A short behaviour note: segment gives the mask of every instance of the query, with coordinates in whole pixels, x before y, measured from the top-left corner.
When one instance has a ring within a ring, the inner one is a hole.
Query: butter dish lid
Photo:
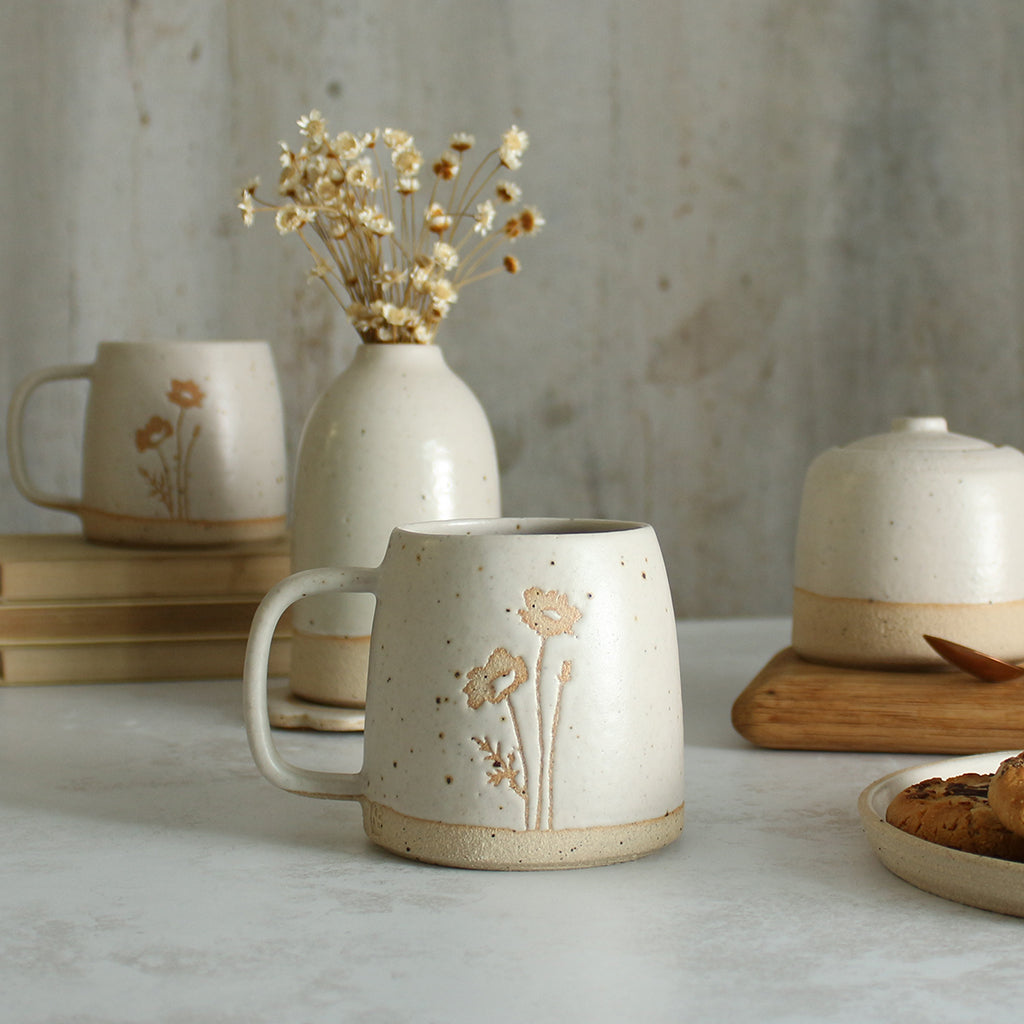
[[[963,452],[981,450],[991,450],[997,447],[989,442],[965,435],[949,432],[946,418],[939,416],[908,416],[893,419],[890,432],[866,437],[843,446],[840,450],[862,451],[879,450],[894,450],[915,451],[919,450]]]

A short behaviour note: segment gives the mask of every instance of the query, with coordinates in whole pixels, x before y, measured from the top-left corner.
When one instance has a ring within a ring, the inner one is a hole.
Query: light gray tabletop
[[[730,704],[771,655],[788,643],[788,621],[683,622],[679,628],[687,737],[687,821],[681,841],[634,863],[575,871],[508,873],[458,871],[405,861],[377,849],[364,838],[358,806],[291,796],[263,781],[250,760],[241,718],[240,683],[219,682],[11,688],[0,691],[0,1016],[8,1024],[373,1022],[722,1021],[945,1021],[996,1018],[1024,994],[1018,946],[1022,922],[929,896],[886,872],[867,844],[857,816],[857,794],[877,777],[928,760],[915,755],[784,752],[754,749],[730,727]],[[288,759],[316,767],[358,768],[360,736],[277,732],[278,745]]]

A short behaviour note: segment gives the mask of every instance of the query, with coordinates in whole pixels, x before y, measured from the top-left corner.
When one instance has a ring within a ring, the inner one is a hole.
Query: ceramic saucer
[[[878,780],[862,792],[859,799],[858,810],[869,840],[883,864],[896,875],[925,891],[963,904],[1014,916],[1024,917],[1024,864],[950,849],[906,833],[885,821],[886,809],[895,795],[909,785],[934,777],[947,778],[966,773],[991,774],[1005,758],[1020,753],[1016,750],[949,759],[895,772]]]
[[[366,711],[361,708],[349,708],[320,704],[303,700],[293,696],[286,685],[270,688],[268,692],[268,711],[271,726],[288,729],[310,729],[318,731],[339,732],[363,731]]]

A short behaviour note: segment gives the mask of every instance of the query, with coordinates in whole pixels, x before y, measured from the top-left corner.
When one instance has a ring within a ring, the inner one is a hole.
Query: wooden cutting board
[[[806,662],[788,648],[774,656],[733,703],[732,715],[733,727],[750,742],[768,748],[840,751],[968,754],[1024,748],[1024,679],[996,684],[981,682],[959,672],[902,672],[836,668]]]

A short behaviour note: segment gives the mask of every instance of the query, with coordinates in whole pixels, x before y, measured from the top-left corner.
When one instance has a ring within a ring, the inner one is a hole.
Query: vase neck
[[[359,345],[353,358],[353,364],[364,365],[384,364],[398,366],[433,366],[445,364],[442,350],[434,344],[424,345],[405,343],[368,343],[364,342]]]

